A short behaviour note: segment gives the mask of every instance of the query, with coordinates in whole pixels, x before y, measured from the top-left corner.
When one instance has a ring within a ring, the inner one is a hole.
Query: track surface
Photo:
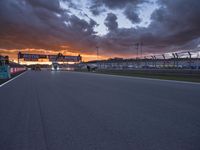
[[[41,72],[28,72],[6,85],[0,88],[0,149],[3,150],[200,150],[200,85],[155,80],[151,80],[103,75],[83,73],[63,72],[53,72],[43,71]]]

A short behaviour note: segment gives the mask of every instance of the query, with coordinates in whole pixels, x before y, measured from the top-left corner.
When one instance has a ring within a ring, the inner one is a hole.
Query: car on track
[[[31,70],[36,71],[41,71],[41,67],[38,65],[34,65],[36,66],[32,66],[31,69]]]
[[[41,71],[41,67],[38,65],[36,65],[35,70],[36,71]]]
[[[52,64],[51,70],[54,71],[59,71],[60,69],[60,67],[58,63],[55,62],[53,63]]]

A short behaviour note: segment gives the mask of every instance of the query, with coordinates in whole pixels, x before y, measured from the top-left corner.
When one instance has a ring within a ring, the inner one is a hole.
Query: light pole
[[[139,43],[136,43],[137,54],[137,58],[138,58],[139,50]]]
[[[101,68],[101,63],[100,65],[98,61],[99,57],[99,48],[100,47],[96,46],[96,51],[97,63],[96,61],[98,68]]]
[[[140,45],[141,57],[142,59],[143,51],[143,42],[141,42]]]
[[[157,61],[156,63],[157,59],[156,56],[152,55],[154,56],[151,56],[153,62],[153,66],[156,68],[157,68]]]
[[[175,68],[176,66],[176,55],[173,53],[172,53],[174,61],[173,67]]]
[[[165,69],[166,61],[166,59],[165,54],[162,55],[164,60],[164,65],[163,65]]]
[[[175,53],[176,59],[177,59],[176,62],[177,60],[176,65],[177,69],[179,66],[179,57],[178,53]]]
[[[147,57],[146,56],[144,57],[145,63],[145,68],[149,68],[147,66]]]
[[[189,64],[191,70],[192,57],[191,51],[190,53],[188,50],[189,58]]]
[[[96,49],[97,61],[99,58],[99,47],[97,45]]]
[[[157,68],[157,58],[158,57],[154,56],[155,62],[155,68]]]
[[[21,53],[19,49],[18,51],[18,64],[20,64],[20,57]]]

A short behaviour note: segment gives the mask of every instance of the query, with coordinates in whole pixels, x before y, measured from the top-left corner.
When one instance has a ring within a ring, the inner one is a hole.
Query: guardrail
[[[3,66],[1,66],[0,69],[0,79],[4,79],[2,80],[6,79],[10,79],[12,76],[17,74],[26,70],[26,68],[24,67],[11,67],[7,65]]]

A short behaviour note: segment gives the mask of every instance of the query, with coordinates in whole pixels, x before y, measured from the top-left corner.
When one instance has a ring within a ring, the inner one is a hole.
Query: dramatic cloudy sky
[[[100,47],[100,55],[108,57],[123,56],[133,56],[136,52],[136,43],[143,43],[143,49],[144,53],[162,53],[176,49],[187,48],[194,48],[200,45],[200,0],[76,0],[0,0],[0,51],[4,50],[28,49],[57,51],[62,50],[71,53],[79,53],[93,56],[96,52],[96,47]]]

